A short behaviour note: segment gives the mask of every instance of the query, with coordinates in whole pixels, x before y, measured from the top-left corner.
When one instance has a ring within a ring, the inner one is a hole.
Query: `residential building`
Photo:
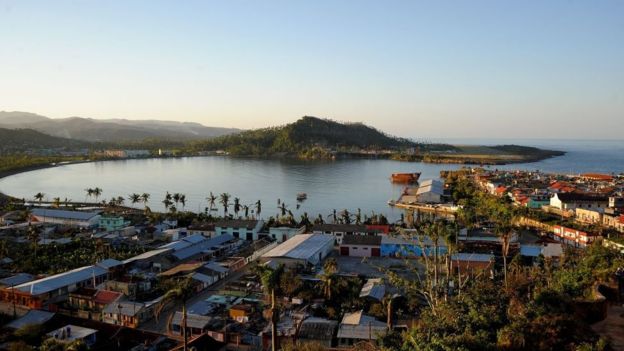
[[[251,220],[233,219],[231,220],[223,220],[215,222],[215,235],[218,236],[227,234],[240,239],[251,241],[259,239],[259,233],[265,223],[261,220]]]
[[[491,269],[494,264],[494,254],[468,253],[456,253],[451,256],[451,269],[455,271],[459,271],[462,273],[470,274]]]
[[[388,330],[386,323],[377,320],[373,317],[364,315],[362,310],[359,311],[345,314],[341,322],[337,333],[338,345],[340,347],[348,347],[353,346],[356,342],[374,340],[386,334]]]
[[[279,242],[284,242],[296,235],[305,233],[306,228],[304,226],[300,227],[269,227],[269,236]]]
[[[311,317],[306,319],[301,324],[297,336],[297,340],[301,343],[313,343],[329,349],[333,346],[333,342],[339,322],[322,318]]]
[[[68,325],[48,333],[47,335],[49,338],[53,338],[58,342],[66,344],[79,340],[83,341],[87,347],[93,346],[96,342],[96,335],[98,331],[94,329],[73,325]]]
[[[603,214],[600,211],[593,209],[575,208],[575,217],[578,222],[586,224],[598,224],[602,223],[602,218]]]
[[[608,197],[601,195],[576,192],[569,192],[567,193],[555,193],[550,200],[550,206],[558,209],[562,211],[574,211],[578,208],[595,210],[600,212],[604,212],[604,209],[608,207],[609,203]]]
[[[419,203],[442,203],[444,195],[444,184],[437,180],[433,180],[429,179],[421,182],[416,192],[416,198]]]
[[[130,225],[130,221],[126,221],[123,217],[119,216],[102,216],[99,218],[98,227],[99,229],[108,232],[119,231],[125,228]]]
[[[335,243],[339,246],[342,242],[342,240],[345,235],[380,235],[386,233],[383,229],[372,226],[352,224],[336,224],[326,223],[324,224],[318,224],[313,226],[312,231],[313,234],[321,234],[332,235],[335,239]]]
[[[568,245],[579,247],[585,247],[601,237],[597,234],[589,233],[571,228],[564,227],[556,224],[553,228],[553,238],[562,242]]]

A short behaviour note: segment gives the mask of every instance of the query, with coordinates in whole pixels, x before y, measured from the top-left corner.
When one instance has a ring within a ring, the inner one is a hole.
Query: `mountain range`
[[[151,120],[97,119],[78,117],[73,117],[58,119],[54,119],[32,113],[15,111],[14,112],[0,111],[0,128],[13,129],[30,129],[56,137],[95,142],[117,142],[134,141],[153,138],[182,141],[196,140],[216,137],[239,132],[239,129],[230,128],[208,127],[198,123]]]

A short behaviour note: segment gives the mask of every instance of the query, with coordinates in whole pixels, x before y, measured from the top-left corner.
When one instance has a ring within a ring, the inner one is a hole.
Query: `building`
[[[306,319],[301,323],[297,336],[297,340],[301,343],[314,343],[326,348],[330,348],[333,346],[333,342],[338,325],[337,321],[321,318],[310,317]]]
[[[578,222],[586,224],[597,224],[602,223],[602,218],[603,214],[598,210],[579,208],[575,208],[575,217]]]
[[[362,288],[359,297],[364,298],[375,300],[380,303],[385,296],[386,288],[381,278],[372,278],[367,280],[367,281]]]
[[[444,195],[444,187],[443,183],[437,180],[433,180],[429,179],[431,180],[426,180],[421,183],[416,191],[417,202],[422,203],[442,203]]]
[[[411,237],[409,230],[403,230],[406,235],[392,236],[383,236],[381,242],[381,257],[420,257],[425,254],[429,256],[433,255],[435,250],[435,244],[429,237],[422,235],[417,238]],[[447,248],[443,240],[439,240],[438,245],[438,254],[444,254],[447,252]]]
[[[215,235],[218,236],[227,234],[233,236],[234,238],[238,238],[250,241],[259,239],[259,233],[265,223],[261,220],[250,220],[234,219],[232,220],[222,220],[215,223]]]
[[[323,259],[333,250],[334,239],[332,235],[316,234],[299,234],[274,248],[261,256],[262,262],[266,262],[271,261],[277,264],[281,263],[287,266],[305,265],[303,266],[311,265],[315,266],[320,264]]]
[[[48,333],[47,336],[54,339],[58,342],[63,343],[70,343],[79,340],[83,341],[87,347],[93,346],[96,342],[96,335],[98,331],[94,329],[73,325],[68,325]]]
[[[160,302],[158,299],[147,303],[130,301],[116,301],[106,306],[102,311],[102,318],[105,323],[126,326],[124,327],[136,328],[146,321],[153,317],[153,313],[155,306]]]
[[[36,208],[31,210],[31,217],[34,222],[58,224],[83,228],[90,228],[95,227],[99,224],[100,215],[96,212],[89,212],[75,211],[61,210],[42,208]]]
[[[284,242],[296,235],[305,233],[306,228],[303,226],[298,228],[296,227],[269,227],[269,236],[279,242]]]
[[[468,253],[456,253],[451,256],[451,269],[463,273],[474,273],[491,269],[494,264],[494,254]]]
[[[0,289],[3,288],[8,288],[26,283],[31,281],[35,279],[36,278],[32,275],[27,273],[17,273],[15,275],[1,279],[0,282]]]
[[[353,346],[356,342],[363,341],[375,340],[379,337],[385,335],[388,329],[386,323],[378,321],[373,317],[364,315],[362,309],[361,311],[350,313],[346,313],[341,322],[337,333],[338,345],[340,347],[346,347]]]
[[[130,225],[130,221],[125,221],[123,217],[119,216],[120,217],[106,216],[100,216],[98,224],[98,228],[103,231],[111,232],[115,231],[119,231],[125,228]]]
[[[571,228],[564,227],[556,224],[553,228],[553,238],[562,242],[568,245],[579,247],[585,247],[590,244],[596,240],[601,237],[596,234],[589,233]]]
[[[381,236],[345,235],[339,247],[340,253],[341,256],[362,257],[381,257],[381,246],[382,238]]]
[[[606,213],[602,216],[603,224],[603,225],[609,228],[612,228],[617,231],[621,233],[624,233],[624,214],[612,214]]]
[[[385,230],[374,226],[361,225],[353,224],[336,224],[327,223],[323,224],[318,224],[313,226],[312,231],[313,234],[321,234],[332,235],[335,239],[335,243],[339,245],[342,243],[342,240],[345,235],[378,235],[386,233]]]
[[[102,318],[101,313],[104,308],[108,305],[115,302],[121,298],[123,294],[118,292],[105,290],[99,290],[92,288],[83,287],[69,294],[68,305],[69,306],[77,311],[77,316],[81,318],[97,320],[100,321]]]
[[[551,206],[562,211],[574,211],[578,208],[595,210],[600,212],[604,212],[604,209],[608,207],[609,203],[608,197],[601,195],[576,192],[569,192],[567,193],[555,193],[550,200],[550,206]]]
[[[67,300],[68,294],[82,287],[94,287],[102,283],[108,279],[109,270],[96,265],[79,268],[51,276],[17,285],[12,288],[6,288],[1,291],[3,301],[12,302],[33,309],[47,309],[55,312],[58,303]]]

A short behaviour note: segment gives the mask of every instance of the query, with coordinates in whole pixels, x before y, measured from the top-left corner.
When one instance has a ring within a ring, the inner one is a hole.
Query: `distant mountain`
[[[361,123],[343,123],[309,116],[305,116],[295,122],[284,126],[246,131],[209,140],[195,143],[193,147],[197,150],[225,150],[234,155],[259,156],[265,156],[279,154],[290,154],[305,157],[322,157],[327,155],[317,154],[333,150],[348,151],[354,149],[400,149],[417,146],[418,144],[409,140],[387,135],[374,128]]]
[[[207,127],[197,123],[148,120],[144,121],[137,121],[122,119],[111,119],[105,120],[77,117],[73,117],[61,119],[53,119],[27,112],[10,112],[0,111],[0,127],[12,129],[21,128],[33,129],[52,136],[96,142],[114,142],[133,141],[153,138],[184,141],[210,138],[239,132],[239,129],[227,128]]]
[[[87,147],[89,143],[81,141],[51,136],[31,129],[12,129],[0,128],[0,154],[9,154],[15,152],[21,152],[29,150],[51,149],[64,148],[74,148]]]

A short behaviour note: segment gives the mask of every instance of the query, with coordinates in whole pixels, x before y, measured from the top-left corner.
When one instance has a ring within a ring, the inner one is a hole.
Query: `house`
[[[95,212],[87,212],[77,211],[61,210],[42,208],[36,208],[31,210],[31,220],[34,222],[58,224],[83,228],[92,228],[98,225],[100,217],[99,213]]]
[[[561,243],[548,238],[544,238],[534,243],[526,244],[520,244],[520,255],[527,257],[535,258],[541,255],[546,258],[557,258],[563,256],[563,247]]]
[[[297,340],[301,343],[313,343],[329,349],[333,346],[333,342],[339,322],[322,318],[311,317],[306,319],[301,324],[297,336]]]
[[[238,304],[233,306],[229,310],[229,316],[234,320],[240,323],[244,323],[248,322],[251,315],[255,310],[254,305],[248,304]]]
[[[367,280],[367,281],[362,288],[359,297],[362,298],[375,300],[378,302],[382,301],[383,297],[385,296],[386,288],[381,278],[372,278]]]
[[[349,347],[355,344],[356,342],[366,340],[376,340],[377,338],[386,334],[388,329],[386,323],[377,320],[373,317],[364,315],[362,310],[359,311],[345,314],[341,322],[337,333],[338,345],[340,347]]]
[[[624,208],[624,197],[620,197],[613,196],[609,197],[609,206],[610,208],[619,209]]]
[[[575,208],[575,217],[578,222],[586,224],[593,224],[602,223],[602,218],[603,214],[597,210],[580,208]]]
[[[63,343],[70,343],[79,340],[83,341],[87,347],[93,346],[96,342],[96,335],[98,332],[97,330],[74,325],[67,325],[63,327],[48,333],[47,336],[54,339],[58,342]]]
[[[200,222],[202,223],[195,223],[191,225],[187,228],[188,235],[192,235],[201,234],[202,236],[210,238],[215,236],[215,225],[212,223],[204,222]]]
[[[437,180],[430,180],[432,179],[421,182],[416,192],[416,198],[419,203],[442,203],[444,195],[444,184]]]
[[[589,233],[571,228],[564,227],[556,224],[553,228],[553,238],[562,242],[568,245],[579,247],[585,247],[590,244],[597,240],[600,236],[596,234]]]
[[[68,305],[74,309],[78,310],[78,316],[87,319],[101,320],[101,312],[106,306],[119,300],[124,295],[118,292],[105,290],[98,290],[93,288],[83,287],[69,294]]]
[[[624,233],[624,214],[611,214],[605,213],[602,217],[603,221],[603,225],[609,228],[612,228],[621,233]]]
[[[28,325],[42,325],[46,323],[54,317],[56,313],[46,311],[38,310],[29,310],[26,314],[4,326],[4,328],[16,330]]]
[[[152,318],[154,308],[159,301],[158,299],[147,303],[124,300],[116,301],[106,306],[102,311],[102,321],[109,324],[120,325],[132,328],[136,328],[146,321]]]
[[[604,212],[604,209],[608,207],[609,203],[608,198],[602,195],[577,192],[569,192],[567,193],[555,193],[550,200],[550,206],[558,209],[562,211],[574,211],[578,208],[595,210],[600,212]]]
[[[381,248],[382,236],[345,235],[339,247],[340,253],[341,256],[362,257],[381,257]]]
[[[494,254],[468,253],[456,253],[451,256],[451,269],[463,273],[476,273],[482,271],[488,270],[492,268],[494,264]]]
[[[581,174],[581,178],[584,180],[592,181],[607,182],[612,182],[613,180],[613,176],[607,174],[591,173],[584,173],[586,174]]]
[[[130,225],[130,221],[125,221],[123,217],[119,216],[100,216],[98,224],[98,228],[103,231],[109,232],[120,231]]]
[[[227,234],[233,236],[234,238],[238,238],[250,241],[258,240],[260,231],[265,223],[261,220],[251,220],[233,219],[231,220],[223,220],[215,222],[215,235],[218,236]]]
[[[303,266],[311,265],[315,266],[320,264],[323,259],[333,250],[334,237],[330,235],[320,234],[299,234],[274,248],[261,256],[261,261],[266,262],[271,261],[277,264],[282,263],[288,266],[305,265]]]
[[[221,322],[221,318],[213,316],[195,314],[193,313],[187,313],[186,320],[187,337],[190,339],[195,336],[204,334],[215,328],[212,326],[216,323]],[[183,334],[183,313],[177,310],[171,320],[170,326],[171,334],[182,336]]]
[[[12,302],[33,309],[47,309],[55,311],[57,307],[57,303],[67,300],[68,294],[82,287],[94,287],[102,283],[108,279],[109,270],[102,267],[95,265],[77,268],[69,271],[17,285],[12,288],[6,288],[0,291],[3,301]]]
[[[298,228],[296,227],[269,227],[269,236],[279,242],[284,242],[296,235],[305,233],[306,228],[303,226]]]
[[[323,224],[315,224],[312,229],[312,234],[321,234],[332,235],[335,239],[336,244],[341,245],[343,236],[348,235],[379,235],[387,232],[383,229],[372,226],[352,224],[336,224],[327,223]]]
[[[199,234],[196,234],[185,238],[175,243],[168,244],[162,247],[168,247],[173,249],[173,251],[170,255],[177,261],[200,260],[206,260],[218,256],[220,253],[228,251],[240,245],[242,243],[230,234],[217,235],[212,238],[207,238]]]

